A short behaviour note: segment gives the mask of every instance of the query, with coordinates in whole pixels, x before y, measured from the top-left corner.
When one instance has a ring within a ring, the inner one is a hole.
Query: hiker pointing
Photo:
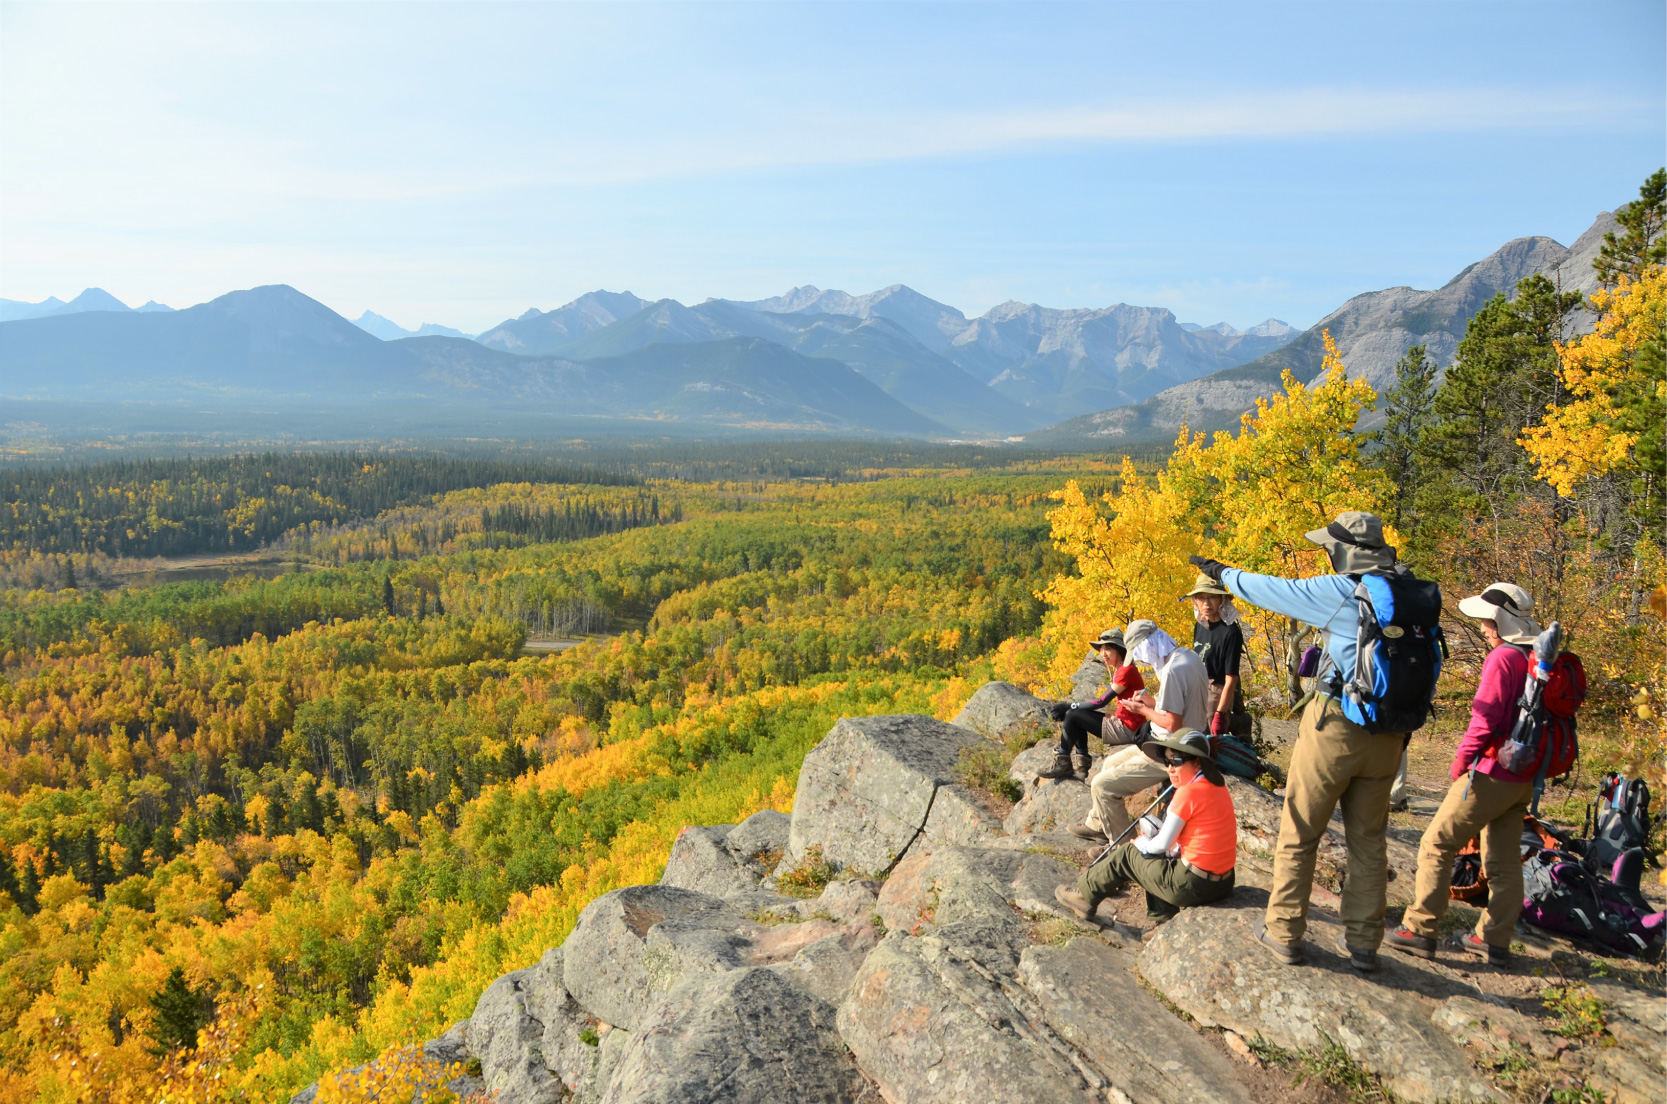
[[[1141,822],[1142,832],[1136,840],[1116,846],[1084,872],[1075,891],[1068,884],[1056,887],[1055,899],[1085,919],[1092,919],[1099,903],[1132,882],[1145,889],[1147,914],[1161,924],[1184,908],[1210,903],[1228,896],[1233,891],[1238,828],[1234,807],[1223,777],[1210,756],[1208,736],[1194,729],[1183,729],[1142,743],[1137,750],[1162,770],[1174,795],[1161,824],[1154,829],[1145,817]]]
[[[1530,614],[1534,603],[1525,589],[1502,581],[1459,603],[1460,612],[1477,620],[1491,650],[1486,657],[1472,705],[1470,724],[1458,745],[1450,769],[1452,785],[1420,843],[1414,904],[1405,913],[1403,925],[1386,937],[1391,947],[1425,959],[1435,958],[1437,926],[1448,907],[1454,858],[1470,839],[1480,836],[1483,868],[1490,886],[1487,904],[1476,930],[1462,938],[1463,947],[1500,967],[1510,960],[1510,939],[1523,908],[1523,877],[1520,844],[1535,777],[1512,772],[1499,762],[1499,750],[1512,733],[1517,714],[1517,702],[1530,671],[1530,652],[1541,629]]]
[[[1357,971],[1375,971],[1382,939],[1388,875],[1386,832],[1390,791],[1409,731],[1424,723],[1439,669],[1439,589],[1396,566],[1396,551],[1385,543],[1381,520],[1368,512],[1346,511],[1327,527],[1305,534],[1327,552],[1334,574],[1295,581],[1253,573],[1195,556],[1191,562],[1246,602],[1323,629],[1326,647],[1314,694],[1306,705],[1291,760],[1267,910],[1257,938],[1277,960],[1292,966],[1304,961],[1302,946],[1319,844],[1333,811],[1341,806],[1348,856],[1340,911],[1345,930],[1341,946]]]

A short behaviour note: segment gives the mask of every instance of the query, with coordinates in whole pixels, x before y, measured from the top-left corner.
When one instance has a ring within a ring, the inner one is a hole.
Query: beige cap
[[[1126,650],[1125,638],[1123,632],[1116,628],[1109,628],[1101,633],[1095,640],[1090,641],[1090,646],[1096,649],[1105,645],[1113,645]]]
[[[1541,629],[1530,613],[1534,601],[1525,589],[1510,582],[1495,582],[1480,595],[1463,599],[1459,604],[1460,612],[1474,619],[1493,622],[1502,641],[1518,645],[1532,645]]]

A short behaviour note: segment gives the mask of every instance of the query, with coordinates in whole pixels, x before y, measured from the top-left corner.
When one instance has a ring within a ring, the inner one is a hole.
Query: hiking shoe
[[[1433,960],[1436,956],[1436,939],[1420,935],[1404,927],[1389,932],[1384,939],[1387,944],[1405,953],[1428,960]]]
[[[1300,942],[1294,946],[1277,943],[1268,937],[1264,922],[1258,921],[1255,931],[1256,941],[1284,965],[1293,966],[1304,964],[1305,958]]]
[[[1345,933],[1340,932],[1336,943],[1338,950],[1348,958],[1350,966],[1359,973],[1373,973],[1379,969],[1379,957],[1376,950],[1356,950],[1347,944]]]
[[[1511,963],[1513,956],[1509,948],[1489,944],[1473,933],[1467,933],[1460,941],[1461,947],[1473,954],[1485,957],[1490,966],[1505,967]]]
[[[1057,901],[1082,919],[1092,921],[1097,904],[1090,901],[1068,884],[1062,884],[1056,887],[1054,896]]]
[[[1072,766],[1070,756],[1063,754],[1056,754],[1052,764],[1037,775],[1039,779],[1051,779],[1060,780],[1072,778]]]
[[[1075,767],[1075,777],[1085,782],[1090,778],[1092,771],[1092,758],[1087,755],[1079,755],[1074,757]]]
[[[1098,844],[1104,844],[1109,843],[1109,838],[1102,830],[1091,828],[1084,824],[1070,826],[1069,832],[1079,838]]]

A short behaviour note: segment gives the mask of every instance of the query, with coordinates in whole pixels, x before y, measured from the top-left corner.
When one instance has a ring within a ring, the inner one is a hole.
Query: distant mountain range
[[[1381,393],[1394,385],[1394,365],[1409,347],[1424,343],[1429,357],[1444,370],[1450,362],[1470,320],[1487,300],[1502,292],[1512,297],[1520,279],[1542,273],[1563,289],[1590,293],[1598,285],[1592,265],[1606,233],[1618,227],[1612,213],[1603,211],[1571,247],[1542,236],[1514,239],[1481,261],[1469,265],[1439,289],[1427,291],[1398,287],[1357,295],[1283,347],[1245,363],[1167,389],[1143,401],[1082,416],[1024,436],[1025,442],[1049,447],[1122,449],[1172,441],[1181,425],[1208,431],[1236,427],[1239,415],[1281,388],[1282,373],[1288,369],[1298,381],[1308,383],[1318,375],[1324,355],[1322,333],[1329,329],[1351,376],[1365,379]],[[1590,319],[1583,315],[1571,319],[1571,333],[1589,327]]]
[[[229,413],[264,411],[280,425],[311,425],[326,411],[336,424],[374,410],[377,424],[497,424],[512,418],[521,432],[589,425],[699,433],[711,428],[1003,439],[1048,447],[1118,449],[1166,443],[1183,422],[1196,430],[1230,427],[1257,399],[1277,391],[1285,369],[1306,383],[1321,367],[1321,332],[1329,327],[1351,372],[1386,390],[1403,350],[1422,341],[1439,364],[1448,364],[1469,319],[1487,299],[1533,273],[1546,273],[1566,288],[1592,290],[1591,260],[1614,219],[1606,213],[1570,248],[1544,237],[1516,239],[1433,292],[1401,287],[1358,295],[1305,332],[1273,319],[1247,329],[1180,323],[1169,310],[1125,305],[1062,310],[1008,301],[972,319],[901,284],[860,296],[808,286],[756,302],[712,299],[693,306],[599,289],[551,311],[530,310],[473,338],[433,323],[411,332],[370,311],[351,322],[292,288],[280,284],[238,292],[177,312],[153,303],[134,311],[96,288],[67,303],[0,301],[0,397],[44,404],[184,404]]]
[[[170,312],[172,308],[152,300],[137,308],[130,308],[103,289],[88,288],[67,303],[52,296],[38,303],[30,303],[18,300],[0,299],[0,322],[57,315],[99,311]]]
[[[436,336],[468,338],[473,336],[453,328],[431,323],[424,323],[416,330],[407,330],[387,318],[367,310],[357,319],[353,320],[354,325],[380,339],[386,341],[419,336]]]
[[[165,317],[140,314],[88,291],[77,314],[45,305],[35,317],[0,324],[0,395],[52,402],[206,402],[244,408],[384,403],[409,411],[434,403],[451,412],[473,409],[566,419],[634,419],[692,427],[721,425],[838,432],[1003,438],[1055,422],[1061,413],[1147,397],[1172,384],[1278,347],[1297,331],[1273,320],[1243,334],[1226,325],[1183,327],[1168,310],[1119,305],[1101,310],[1059,310],[1008,302],[975,320],[899,284],[861,297],[807,287],[761,302],[711,299],[689,308],[674,300],[645,301],[628,292],[595,291],[552,311],[530,310],[473,338],[433,323],[412,332],[369,310],[352,323],[286,285],[233,293]]]

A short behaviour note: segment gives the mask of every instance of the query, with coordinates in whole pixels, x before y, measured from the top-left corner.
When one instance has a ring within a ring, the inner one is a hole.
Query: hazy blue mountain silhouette
[[[653,419],[723,425],[905,434],[942,434],[943,427],[891,398],[848,366],[835,360],[802,356],[775,343],[752,337],[679,344],[660,343],[589,361],[514,355],[457,337],[418,337],[384,342],[289,286],[275,285],[232,293],[196,307],[172,313],[90,312],[0,323],[0,395],[46,400],[165,402],[204,399],[247,406],[352,405],[500,409],[574,417]]]

